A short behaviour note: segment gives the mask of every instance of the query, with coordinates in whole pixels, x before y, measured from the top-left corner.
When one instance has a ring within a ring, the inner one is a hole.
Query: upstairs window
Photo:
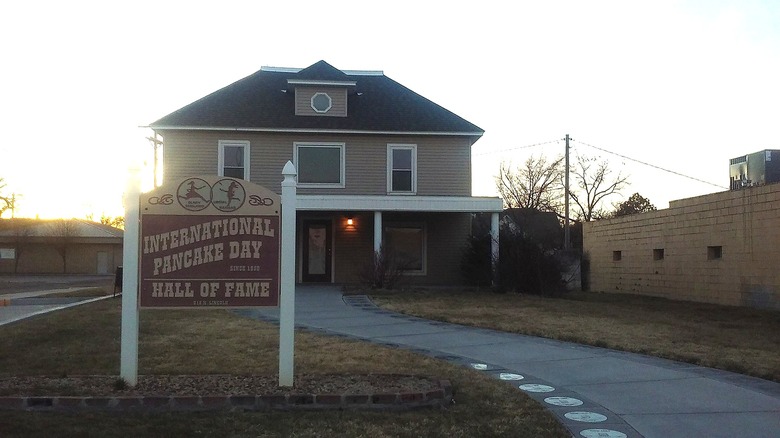
[[[249,180],[249,141],[219,140],[218,175],[223,176]]]
[[[318,113],[325,113],[329,111],[332,107],[332,99],[327,93],[319,92],[313,95],[311,99],[311,106],[314,111]]]
[[[295,146],[295,163],[298,174],[298,187],[329,188],[345,188],[345,143],[309,143],[297,142]]]
[[[399,194],[415,194],[417,190],[416,153],[416,145],[397,145],[389,144],[387,151],[387,182],[388,180],[387,189],[388,193]]]

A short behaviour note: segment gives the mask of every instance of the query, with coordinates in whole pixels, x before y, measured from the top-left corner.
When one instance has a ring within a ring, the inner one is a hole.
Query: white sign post
[[[121,332],[120,376],[128,385],[133,386],[137,385],[138,369],[138,347],[139,325],[138,292],[138,272],[139,208],[140,186],[140,172],[139,168],[132,168],[130,173],[125,193],[124,205],[125,209],[125,225],[123,247],[123,268],[122,291]]]
[[[281,235],[280,313],[279,356],[279,387],[292,387],[294,378],[294,330],[295,308],[295,265],[296,199],[297,185],[296,180],[297,170],[289,160],[284,167],[282,173],[284,178],[281,184],[282,188]]]

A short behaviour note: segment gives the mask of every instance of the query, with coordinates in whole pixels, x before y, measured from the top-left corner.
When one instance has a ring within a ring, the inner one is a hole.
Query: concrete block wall
[[[780,204],[780,183],[701,196],[670,202],[670,208],[653,212],[587,223],[584,227],[584,250],[590,258],[590,289],[594,291],[632,293],[676,299],[732,305],[780,309]]]

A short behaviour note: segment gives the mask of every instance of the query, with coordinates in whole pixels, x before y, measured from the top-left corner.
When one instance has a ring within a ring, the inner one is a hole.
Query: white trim
[[[436,132],[414,131],[382,131],[360,130],[340,130],[336,129],[332,130],[291,128],[249,128],[227,127],[209,127],[187,126],[138,126],[141,128],[147,128],[155,130],[182,130],[205,131],[255,132],[295,133],[335,134],[365,134],[388,135],[409,135],[442,136],[482,136],[485,132]]]
[[[343,70],[341,71],[348,75],[363,76],[384,76],[384,71],[382,70]]]
[[[316,92],[310,99],[310,105],[313,110],[317,113],[323,114],[328,112],[332,107],[332,99],[327,93],[323,92]],[[326,109],[322,110],[315,107],[315,98],[319,96],[325,96],[328,100],[328,104]]]
[[[384,72],[381,70],[340,70],[344,73],[348,75],[365,76],[384,76]],[[261,71],[277,72],[284,73],[297,73],[304,69],[302,68],[282,67],[266,66],[262,66]]]
[[[284,73],[296,73],[300,72],[303,68],[282,67],[266,66],[261,66],[261,71],[277,72]]]
[[[427,275],[427,224],[424,222],[412,222],[395,221],[387,223],[383,227],[383,242],[387,241],[386,236],[388,228],[398,228],[417,229],[421,229],[422,233],[421,264],[421,270],[405,270],[402,275],[419,276],[423,276]]]
[[[294,164],[298,170],[298,188],[345,188],[345,164],[346,148],[344,142],[293,142],[293,148]],[[300,183],[300,170],[298,152],[300,146],[305,147],[315,147],[338,148],[340,152],[340,179],[339,183]]]
[[[387,144],[387,153],[386,160],[387,176],[386,180],[387,184],[387,193],[390,195],[416,195],[417,191],[417,144]],[[394,191],[392,188],[393,178],[393,163],[392,154],[394,150],[407,150],[411,151],[411,191]]]
[[[305,211],[395,211],[424,212],[461,212],[466,213],[489,212],[503,212],[503,201],[497,197],[468,197],[446,196],[416,196],[412,197],[375,195],[298,195],[297,209]]]
[[[356,81],[344,81],[322,80],[309,80],[287,79],[288,85],[308,85],[331,86],[356,86]]]
[[[224,176],[224,148],[227,146],[239,146],[243,147],[244,157],[244,180],[250,180],[250,142],[246,140],[218,140],[218,165],[217,174],[220,176]]]

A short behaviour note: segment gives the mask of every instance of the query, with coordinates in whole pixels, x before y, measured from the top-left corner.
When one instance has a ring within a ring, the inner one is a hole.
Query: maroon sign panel
[[[168,308],[197,307],[201,308],[279,306],[280,239],[279,196],[269,190],[246,181],[222,177],[190,177],[141,196],[139,256],[140,278],[139,304],[141,308]]]

